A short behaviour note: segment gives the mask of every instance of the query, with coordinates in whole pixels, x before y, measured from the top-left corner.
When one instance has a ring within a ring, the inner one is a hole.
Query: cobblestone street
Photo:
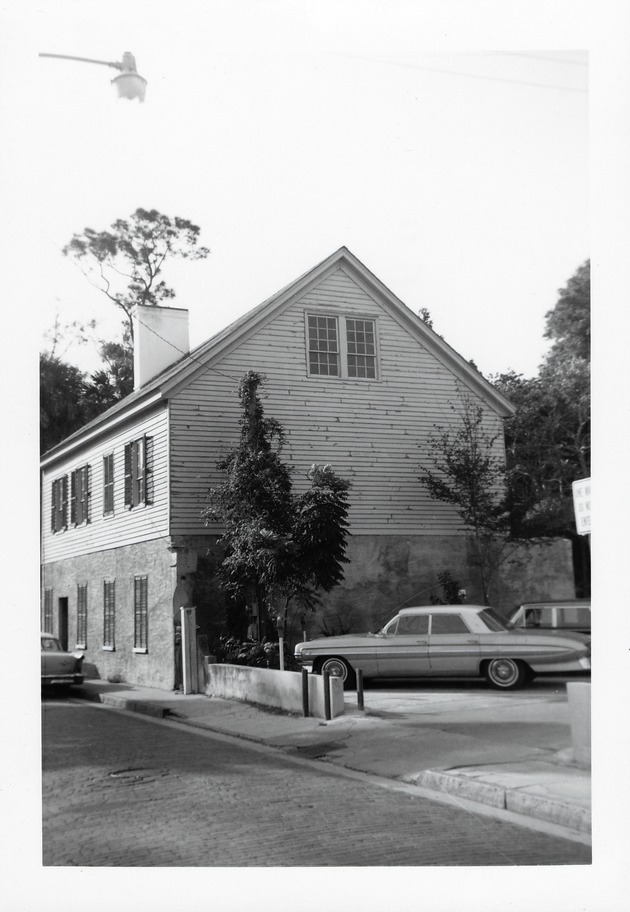
[[[92,706],[50,702],[43,704],[43,865],[92,866],[341,866],[532,865],[590,864],[590,848],[419,797],[296,764],[279,754],[262,752],[216,738]]]

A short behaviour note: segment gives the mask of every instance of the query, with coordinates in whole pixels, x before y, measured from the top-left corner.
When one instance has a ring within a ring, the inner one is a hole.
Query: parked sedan
[[[538,602],[524,604],[517,608],[509,618],[509,623],[515,627],[546,630],[555,629],[566,631],[571,630],[590,635],[591,631],[591,599],[576,600]]]
[[[327,672],[342,679],[346,687],[355,686],[357,669],[361,669],[364,678],[484,676],[491,686],[504,690],[517,688],[538,674],[590,671],[590,638],[578,633],[513,629],[491,608],[473,605],[404,608],[377,633],[335,636],[298,643],[295,648],[295,658],[299,664],[316,673]]]
[[[83,683],[84,677],[82,673],[82,667],[85,656],[79,652],[69,653],[63,650],[58,639],[49,633],[41,632],[41,687],[54,685],[66,687],[70,685]]]

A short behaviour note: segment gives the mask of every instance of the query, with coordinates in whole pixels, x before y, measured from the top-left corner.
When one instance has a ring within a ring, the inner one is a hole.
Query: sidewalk
[[[358,709],[354,692],[346,693],[344,715],[330,721],[286,714],[235,701],[204,695],[191,695],[89,679],[82,686],[71,688],[73,696],[178,722],[276,747],[290,754],[396,780],[552,823],[587,838],[591,830],[591,771],[573,766],[566,694],[540,701],[523,691],[516,700],[495,692],[477,692],[473,705],[463,691],[399,695],[366,690],[364,712]]]

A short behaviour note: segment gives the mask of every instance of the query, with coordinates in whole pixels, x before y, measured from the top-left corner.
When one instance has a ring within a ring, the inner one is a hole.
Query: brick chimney
[[[139,389],[167,368],[189,353],[189,310],[158,306],[137,305],[133,315],[134,335],[134,390]]]

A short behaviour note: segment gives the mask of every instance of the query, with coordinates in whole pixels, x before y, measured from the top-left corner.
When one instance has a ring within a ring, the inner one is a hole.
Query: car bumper
[[[45,675],[41,676],[41,686],[56,686],[79,685],[83,683],[85,677],[81,674],[71,674],[65,675]]]

